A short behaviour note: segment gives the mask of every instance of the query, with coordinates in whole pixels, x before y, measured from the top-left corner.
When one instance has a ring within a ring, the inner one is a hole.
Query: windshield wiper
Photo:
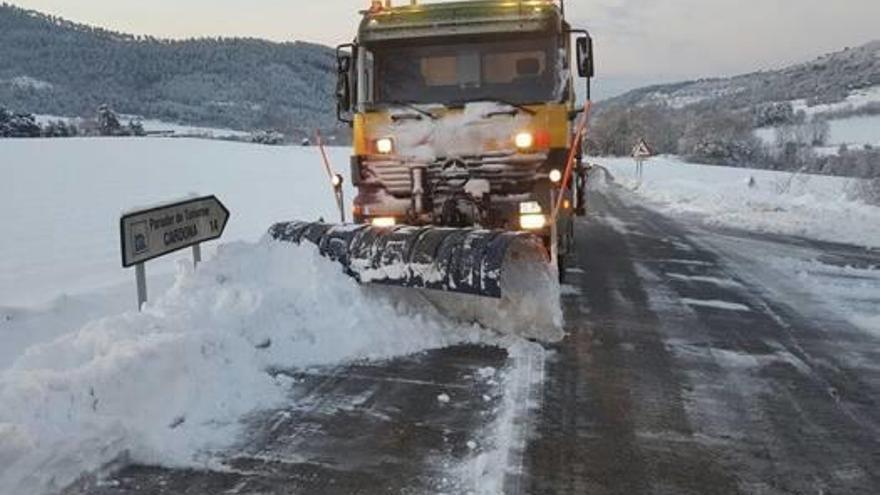
[[[383,105],[399,106],[408,108],[420,114],[428,117],[432,120],[437,120],[437,116],[430,112],[417,107],[414,103],[410,102],[396,100],[387,101],[381,102]]]
[[[518,104],[504,99],[492,98],[488,98],[484,99],[481,99],[469,101],[458,101],[446,105],[447,107],[464,106],[469,103],[487,102],[490,103],[498,103],[509,106],[516,109],[516,110],[524,112],[530,115],[536,115],[537,112],[521,104]],[[489,116],[499,114],[496,112],[489,112]]]

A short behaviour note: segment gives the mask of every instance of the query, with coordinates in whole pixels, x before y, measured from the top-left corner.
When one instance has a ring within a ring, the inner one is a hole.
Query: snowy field
[[[865,145],[880,147],[880,115],[875,116],[864,116],[852,117],[844,119],[836,119],[829,121],[830,129],[829,145],[837,146],[846,145],[853,147],[857,147]]]
[[[833,119],[828,120],[830,128],[827,146],[815,148],[817,152],[824,155],[837,154],[838,148],[842,145],[846,145],[852,148],[856,148],[868,145],[880,148],[880,115],[868,115]],[[806,100],[796,100],[790,101],[795,112],[803,111],[808,117],[820,116],[825,113],[847,111],[857,111],[869,105],[880,104],[880,85],[869,88],[853,91],[846,99],[837,103],[808,106]],[[755,133],[764,143],[772,144],[776,143],[776,128],[772,127],[756,129]]]
[[[851,148],[859,148],[866,145],[880,147],[880,116],[860,116],[829,120],[829,134],[826,146],[814,148],[819,154],[837,154],[840,146],[845,145]],[[777,140],[777,129],[773,127],[766,127],[755,130],[755,135],[767,144],[774,145]]]
[[[0,247],[0,306],[44,304],[60,296],[129,282],[133,275],[120,269],[118,222],[122,210],[195,194],[216,194],[231,210],[232,216],[223,241],[260,239],[273,221],[338,216],[320,164],[316,148],[268,147],[234,143],[184,139],[92,139],[4,140],[0,145],[2,174],[9,179],[0,183],[0,215],[8,231]],[[349,149],[330,149],[331,160],[341,173],[347,174]],[[148,274],[173,273],[174,262],[162,260],[148,264]]]
[[[796,174],[781,172],[689,164],[672,157],[658,157],[646,162],[642,179],[637,179],[633,159],[596,159],[598,163],[608,168],[617,181],[660,210],[674,215],[691,217],[709,225],[799,236],[820,240],[848,243],[859,246],[880,247],[880,229],[868,227],[880,225],[880,207],[870,205],[858,198],[858,179]]]
[[[131,461],[171,466],[216,467],[219,454],[238,438],[241,416],[288,401],[289,380],[269,377],[267,367],[306,367],[404,355],[459,343],[487,343],[509,348],[514,364],[497,377],[506,408],[490,428],[500,436],[494,445],[450,472],[465,492],[490,493],[503,482],[507,456],[517,437],[510,433],[516,410],[526,407],[518,391],[537,375],[518,366],[543,368],[540,347],[512,337],[503,338],[472,325],[457,322],[417,301],[356,285],[333,263],[317,256],[314,248],[275,243],[263,237],[273,221],[334,219],[338,216],[316,148],[270,147],[200,139],[91,139],[5,140],[1,142],[0,214],[7,230],[0,249],[0,494],[53,492],[86,471],[95,469],[125,453]],[[151,298],[143,313],[136,312],[133,273],[120,268],[118,221],[121,211],[192,194],[216,194],[233,213],[223,240],[206,247],[206,261],[195,272],[186,252],[147,264]],[[349,148],[329,150],[335,168],[347,176]]]

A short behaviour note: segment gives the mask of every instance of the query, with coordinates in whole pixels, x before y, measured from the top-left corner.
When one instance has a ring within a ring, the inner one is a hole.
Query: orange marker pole
[[[324,168],[328,176],[335,199],[336,199],[342,223],[345,223],[345,211],[342,184],[340,179],[337,183],[336,176],[333,171],[322,140],[319,130],[315,130],[316,145],[318,146]]]
[[[576,128],[575,134],[573,135],[571,146],[567,160],[562,182],[559,196],[554,207],[552,214],[551,222],[555,225],[565,197],[564,191],[569,187],[573,173],[578,148],[581,144],[583,139],[586,134],[590,117],[592,103],[589,99],[585,104],[584,112]]]

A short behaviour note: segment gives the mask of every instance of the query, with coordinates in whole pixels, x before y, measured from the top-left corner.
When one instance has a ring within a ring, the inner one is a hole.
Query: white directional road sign
[[[128,213],[123,216],[120,221],[122,257],[122,266],[127,268],[173,252],[221,237],[230,216],[229,210],[214,196],[207,196]]]

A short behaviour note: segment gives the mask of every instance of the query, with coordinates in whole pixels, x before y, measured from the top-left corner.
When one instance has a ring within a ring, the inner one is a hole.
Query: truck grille
[[[494,153],[480,156],[469,156],[438,159],[426,166],[425,188],[428,195],[435,196],[442,196],[462,187],[467,180],[483,180],[488,181],[492,195],[523,194],[532,190],[536,179],[540,177],[541,166],[548,160],[547,153],[528,154],[506,153]],[[362,173],[365,183],[383,186],[388,193],[400,198],[407,198],[411,196],[412,186],[411,168],[420,165],[396,159],[380,159],[372,157],[362,163]]]

